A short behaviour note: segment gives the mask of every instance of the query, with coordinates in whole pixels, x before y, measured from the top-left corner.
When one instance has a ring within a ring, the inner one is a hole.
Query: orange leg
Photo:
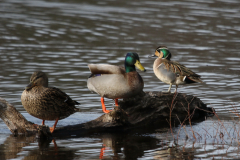
[[[43,120],[42,123],[42,125],[45,125],[45,120]]]
[[[54,125],[52,126],[54,127],[50,127],[50,132],[53,133],[54,129],[55,129],[59,119],[57,118]]]
[[[36,128],[38,128],[39,125],[38,124],[34,124],[32,125]]]
[[[119,106],[118,103],[118,99],[116,97],[115,101],[115,105],[118,106]]]
[[[58,151],[58,149],[57,145],[55,141],[55,139],[53,139],[52,142],[53,142],[55,151]],[[58,153],[55,153],[56,156]]]
[[[106,150],[105,145],[104,143],[103,145],[100,152],[99,158],[102,159],[103,159],[105,148]]]
[[[104,113],[109,113],[110,111],[108,109],[107,111],[104,103],[104,97],[101,97],[101,99],[102,109]]]

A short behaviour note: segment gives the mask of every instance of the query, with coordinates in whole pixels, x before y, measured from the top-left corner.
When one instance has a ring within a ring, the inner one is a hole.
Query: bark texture
[[[148,128],[156,128],[167,127],[170,125],[182,123],[194,120],[204,120],[207,116],[211,116],[215,113],[213,108],[209,108],[198,98],[191,95],[181,94],[182,93],[171,94],[159,92],[144,92],[133,98],[124,99],[123,101],[119,102],[119,106],[109,113],[108,114],[104,114],[96,119],[82,124],[72,125],[67,126],[63,127],[57,127],[52,135],[58,137],[65,136],[70,136],[74,135],[79,136],[83,136],[92,133],[106,132],[133,131],[145,130]],[[9,128],[12,133],[17,134],[21,133],[22,134],[36,133],[37,131],[40,137],[51,137],[51,134],[49,134],[48,128],[36,125],[33,125],[33,123],[28,121],[10,104],[3,99],[0,99],[0,116]]]
[[[32,125],[35,124],[31,122],[26,120],[24,116],[18,111],[17,111],[15,107],[9,103],[4,99],[0,98],[0,117],[5,123],[8,127],[11,132],[15,135],[20,134],[28,134],[35,133],[37,129],[37,127],[36,125]]]

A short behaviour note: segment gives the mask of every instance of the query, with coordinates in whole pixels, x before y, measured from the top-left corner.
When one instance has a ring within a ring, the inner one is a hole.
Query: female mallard
[[[101,97],[102,109],[104,113],[109,113],[109,109],[107,111],[104,103],[104,97],[112,99],[115,99],[115,105],[118,106],[118,99],[121,98],[128,98],[136,95],[142,92],[144,85],[144,83],[141,77],[138,73],[135,68],[135,66],[142,71],[145,71],[144,67],[141,65],[138,54],[136,53],[127,53],[126,57],[125,58],[125,69],[122,67],[113,65],[103,64],[89,64],[88,66],[91,72],[92,73],[88,79],[87,84],[89,90],[93,91],[100,95]]]
[[[26,111],[31,115],[38,118],[43,120],[41,125],[44,125],[45,120],[55,120],[55,124],[51,128],[50,126],[50,131],[53,132],[57,124],[58,120],[63,119],[80,110],[75,107],[75,105],[79,104],[79,103],[73,100],[65,93],[60,90],[60,89],[52,87],[48,87],[48,78],[46,74],[41,71],[38,71],[33,73],[30,79],[30,84],[26,86],[26,87],[22,94],[21,99],[22,104]]]
[[[173,61],[170,60],[171,56],[171,54],[167,47],[165,46],[161,46],[157,48],[154,55],[151,56],[154,57],[158,57],[155,61],[153,65],[153,70],[156,76],[163,82],[164,82],[171,85],[170,86],[168,90],[169,94],[171,92],[171,88],[173,84],[176,85],[176,91],[178,87],[178,85],[188,84],[191,83],[195,83],[197,82],[202,83],[201,79],[200,78],[201,76],[191,71],[191,70],[177,62]]]

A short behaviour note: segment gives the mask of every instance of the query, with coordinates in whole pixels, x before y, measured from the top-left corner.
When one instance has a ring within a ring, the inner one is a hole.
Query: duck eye
[[[157,50],[160,54],[161,50],[161,49],[157,49]]]

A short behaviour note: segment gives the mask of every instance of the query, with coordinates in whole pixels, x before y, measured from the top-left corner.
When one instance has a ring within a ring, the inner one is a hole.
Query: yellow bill
[[[140,70],[145,72],[146,70],[145,69],[141,64],[139,60],[136,60],[136,63],[134,65]]]

